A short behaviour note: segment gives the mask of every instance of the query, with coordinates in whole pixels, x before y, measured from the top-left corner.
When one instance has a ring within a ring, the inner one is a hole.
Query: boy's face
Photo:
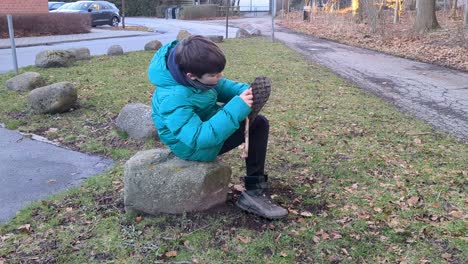
[[[223,73],[208,73],[201,76],[203,77],[200,78],[190,73],[188,73],[187,76],[193,80],[197,80],[202,83],[208,85],[216,85],[220,79],[224,77]]]

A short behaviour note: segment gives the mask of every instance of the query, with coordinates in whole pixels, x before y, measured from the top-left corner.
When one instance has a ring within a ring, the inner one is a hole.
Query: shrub
[[[217,5],[200,5],[196,6],[184,6],[181,12],[181,14],[180,18],[183,19],[196,19],[208,17],[215,17],[219,15],[219,6]]]
[[[86,33],[90,32],[91,24],[91,20],[89,14],[76,14],[54,13],[49,13],[47,14],[13,15],[13,24],[15,37],[38,36],[47,35],[56,35],[69,34]],[[0,16],[0,38],[8,38],[8,28],[6,16]]]

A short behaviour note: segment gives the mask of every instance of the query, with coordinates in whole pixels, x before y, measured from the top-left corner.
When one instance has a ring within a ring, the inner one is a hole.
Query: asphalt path
[[[92,156],[62,148],[49,143],[46,143],[38,140],[34,140],[15,131],[14,132],[0,127],[0,223],[3,223],[15,216],[17,211],[31,202],[44,198],[50,195],[78,185],[85,179],[90,176],[103,172],[113,164],[113,161],[102,157]]]

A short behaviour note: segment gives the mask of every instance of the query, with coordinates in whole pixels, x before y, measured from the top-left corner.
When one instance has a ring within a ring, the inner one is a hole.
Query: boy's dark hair
[[[179,44],[175,54],[175,61],[183,72],[195,74],[197,77],[201,78],[203,74],[212,73],[219,73],[224,70],[226,63],[226,59],[223,53],[215,43],[205,37],[198,35],[191,35],[182,40]]]

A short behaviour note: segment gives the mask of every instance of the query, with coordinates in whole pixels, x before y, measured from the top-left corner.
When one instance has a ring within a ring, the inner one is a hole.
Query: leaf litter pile
[[[280,21],[280,25],[296,31],[353,46],[370,49],[402,57],[447,67],[464,71],[468,71],[468,29],[463,27],[462,11],[458,12],[459,16],[454,19],[450,17],[450,11],[438,11],[437,16],[441,29],[422,34],[415,33],[413,28],[415,17],[415,12],[403,12],[399,24],[393,24],[393,10],[383,11],[381,18],[375,22],[374,26],[367,22],[357,24],[350,13],[341,14],[321,12],[314,13],[310,21],[302,21],[302,13],[294,12],[289,14]],[[375,29],[373,33],[371,29]]]
[[[240,151],[235,150],[221,157],[233,170],[231,189],[225,204],[205,212],[179,215],[163,215],[125,214],[123,206],[123,163],[139,150],[162,147],[157,141],[137,142],[115,130],[114,120],[121,108],[128,102],[149,103],[153,88],[146,79],[146,67],[153,54],[149,52],[137,52],[118,57],[97,57],[66,69],[39,69],[31,67],[21,70],[41,72],[50,82],[70,80],[78,88],[79,106],[70,113],[33,116],[26,111],[26,95],[0,90],[0,121],[25,133],[41,132],[45,137],[75,149],[114,158],[117,165],[105,174],[89,178],[83,185],[34,204],[20,211],[14,219],[0,227],[0,263],[94,263],[111,262],[126,263],[171,262],[204,263],[242,262],[255,263],[384,263],[467,263],[467,206],[468,146],[397,110],[378,98],[342,80],[327,70],[307,63],[303,58],[280,44],[258,39],[229,40],[221,45],[228,59],[225,76],[248,83],[260,75],[270,76],[273,84],[272,95],[262,112],[270,121],[267,169],[271,183],[271,198],[289,210],[288,219],[269,221],[243,212],[234,205],[243,187],[241,180],[244,175],[245,164],[239,157]],[[2,83],[13,75],[0,75]]]

